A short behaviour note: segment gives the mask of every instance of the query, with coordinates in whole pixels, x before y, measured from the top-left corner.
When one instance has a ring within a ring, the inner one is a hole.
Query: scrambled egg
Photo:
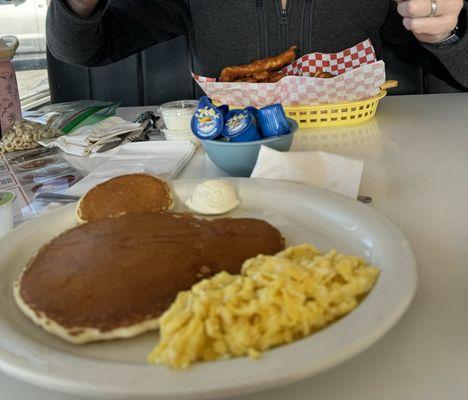
[[[225,271],[194,285],[190,291],[180,292],[172,306],[160,318],[161,339],[148,358],[149,362],[165,364],[177,369],[184,369],[196,361],[213,360],[247,355],[256,359],[262,351],[302,338],[318,330],[354,309],[360,300],[373,286],[380,271],[359,257],[340,254],[333,250],[323,256],[313,245],[306,244],[290,248],[274,256],[261,255],[248,260],[243,264],[241,275],[231,275]]]

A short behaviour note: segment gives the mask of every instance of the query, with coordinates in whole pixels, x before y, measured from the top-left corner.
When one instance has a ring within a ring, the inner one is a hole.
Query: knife
[[[37,194],[34,198],[34,200],[43,203],[49,203],[53,202],[64,203],[72,203],[77,201],[80,200],[80,196],[65,195],[65,194],[46,192],[42,192]]]

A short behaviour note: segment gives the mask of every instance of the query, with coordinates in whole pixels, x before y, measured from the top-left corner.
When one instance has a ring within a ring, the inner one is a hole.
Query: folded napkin
[[[363,161],[353,159],[339,155],[319,151],[305,152],[279,152],[263,145],[260,150],[256,165],[251,175],[252,178],[276,179],[292,181],[302,183],[332,191],[355,199],[357,198],[364,165]]]
[[[125,174],[138,173],[148,173],[159,176],[167,180],[175,179],[194,154],[195,148],[194,144],[189,141],[166,142],[164,141],[151,141],[149,142],[139,142],[122,145],[116,153],[87,176],[66,191],[66,194],[81,196],[94,186],[111,178]]]
[[[139,135],[143,129],[140,124],[129,122],[117,116],[111,116],[95,124],[81,127],[68,134],[52,139],[45,139],[38,142],[45,147],[57,147],[66,153],[78,156],[88,156],[96,152],[107,143],[115,140],[117,136],[127,137]]]

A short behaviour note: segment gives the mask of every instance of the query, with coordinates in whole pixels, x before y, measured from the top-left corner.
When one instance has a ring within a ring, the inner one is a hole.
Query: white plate
[[[293,382],[313,375],[338,364],[364,350],[385,334],[400,318],[408,306],[415,291],[417,280],[414,257],[407,239],[393,223],[367,205],[324,191],[292,183],[249,179],[232,179],[240,195],[242,206],[230,214],[237,217],[248,216],[266,219],[281,230],[289,245],[310,242],[325,251],[332,247],[342,252],[350,252],[363,256],[381,269],[381,274],[375,287],[357,309],[329,327],[303,340],[266,352],[260,360],[255,361],[245,358],[197,364],[185,372],[177,372],[162,366],[145,365],[146,356],[157,340],[156,332],[128,340],[77,346],[69,345],[37,328],[16,307],[12,294],[12,283],[21,269],[42,244],[75,224],[73,205],[56,210],[24,225],[0,242],[0,370],[22,380],[51,389],[79,395],[104,398],[202,399],[217,398],[259,391]],[[186,199],[201,180],[173,181],[173,186],[179,201]]]

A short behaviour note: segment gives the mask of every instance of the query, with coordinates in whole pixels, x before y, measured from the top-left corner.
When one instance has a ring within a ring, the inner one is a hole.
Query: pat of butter
[[[230,183],[224,180],[216,179],[208,180],[196,186],[191,198],[188,199],[185,203],[188,208],[195,213],[207,215],[217,215],[226,213],[237,207],[240,203],[233,187]]]

